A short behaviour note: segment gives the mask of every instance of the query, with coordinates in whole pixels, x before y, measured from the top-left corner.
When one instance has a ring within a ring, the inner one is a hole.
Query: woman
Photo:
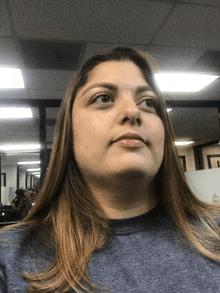
[[[173,132],[164,101],[155,85],[149,56],[129,48],[119,47],[110,52],[100,54],[89,59],[71,82],[61,106],[58,118],[50,163],[35,205],[31,212],[18,226],[1,233],[1,250],[0,255],[1,273],[0,284],[1,292],[77,292],[136,292],[216,292],[220,290],[220,255],[219,250],[220,230],[216,221],[219,216],[220,207],[219,203],[205,203],[196,198],[188,186],[175,149]]]

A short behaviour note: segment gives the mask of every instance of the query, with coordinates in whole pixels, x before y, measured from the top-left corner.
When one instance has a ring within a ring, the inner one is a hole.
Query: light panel
[[[22,74],[20,69],[8,68],[0,68],[0,88],[4,89],[17,88],[25,88],[23,79]]]
[[[175,142],[175,145],[182,146],[180,145],[184,146],[182,145],[188,145],[194,143],[194,141],[182,141],[178,142]]]
[[[0,145],[0,150],[3,151],[17,151],[36,150],[40,149],[40,145],[38,144],[27,144],[25,145]]]
[[[162,92],[192,92],[196,92],[200,90],[205,87],[219,77],[219,76],[208,75],[202,74],[180,73],[161,72],[154,75],[159,88]]]
[[[27,171],[32,172],[36,171],[40,171],[42,169],[40,168],[29,168],[31,169],[27,169]]]
[[[35,164],[39,164],[42,162],[40,161],[26,161],[24,162],[18,162],[17,164],[21,165],[25,165],[32,164],[30,165]]]
[[[0,107],[0,119],[9,119],[26,118],[32,118],[33,116],[32,112],[30,108],[6,107]]]
[[[23,157],[25,153],[25,156],[30,156],[30,155],[32,156],[34,154],[39,154],[39,150],[38,149],[34,149],[32,150],[27,150],[29,151],[24,150],[20,150],[19,152],[14,151],[10,152],[11,151],[7,152],[6,151],[6,156],[17,156],[22,155]]]

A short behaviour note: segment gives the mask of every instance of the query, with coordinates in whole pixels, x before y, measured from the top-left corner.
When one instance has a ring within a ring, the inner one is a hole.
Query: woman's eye
[[[96,96],[94,100],[93,99],[92,103],[96,103],[100,104],[103,103],[107,103],[113,101],[113,99],[110,95],[106,94],[101,94],[97,96]]]
[[[140,103],[140,105],[144,104],[142,105],[149,107],[156,109],[157,104],[156,103],[154,99],[153,98],[149,98],[144,100]]]

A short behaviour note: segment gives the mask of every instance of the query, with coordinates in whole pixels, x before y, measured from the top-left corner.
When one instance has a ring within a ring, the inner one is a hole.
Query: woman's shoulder
[[[5,226],[0,228],[0,237],[2,238],[3,235],[14,236],[19,237],[19,235],[21,236],[25,234],[25,235],[33,232],[35,233],[39,228],[39,225],[35,224],[22,224],[22,222],[20,222],[9,226]]]
[[[22,226],[14,225],[12,226],[8,226],[0,229],[0,247],[3,248],[4,248],[5,245],[7,247],[12,245],[15,243],[19,243],[23,239],[29,236],[29,234],[32,234],[35,229],[36,232],[36,227],[32,225]]]
[[[10,292],[17,292],[15,288],[27,288],[27,280],[24,280],[24,274],[27,273],[33,274],[40,273],[44,271],[50,267],[54,260],[54,256],[52,247],[48,245],[47,236],[48,234],[42,233],[42,231],[39,227],[32,225],[20,226],[18,225],[5,230],[3,228],[0,232],[0,288],[4,283],[5,288],[8,286]],[[18,292],[26,292],[26,289],[22,290]]]
[[[36,225],[29,225],[21,226],[17,225],[4,229],[0,230],[0,262],[5,262],[8,257],[12,258],[16,258],[16,256],[25,257],[28,253],[32,253],[36,252],[38,254],[44,254],[44,251],[48,248],[47,245],[46,237],[44,237],[39,233],[41,232]]]
[[[7,227],[0,230],[0,258],[4,257],[8,254],[14,252],[18,249],[24,247],[26,243],[30,237],[31,233],[33,236],[33,231],[36,230],[35,227],[31,226],[14,226],[14,225],[11,227]]]

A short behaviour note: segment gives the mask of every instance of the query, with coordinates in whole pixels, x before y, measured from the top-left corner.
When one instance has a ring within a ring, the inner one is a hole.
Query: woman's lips
[[[146,145],[143,141],[136,139],[121,139],[123,140],[119,140],[115,142],[117,145],[125,147],[131,147],[136,148],[145,147]]]

